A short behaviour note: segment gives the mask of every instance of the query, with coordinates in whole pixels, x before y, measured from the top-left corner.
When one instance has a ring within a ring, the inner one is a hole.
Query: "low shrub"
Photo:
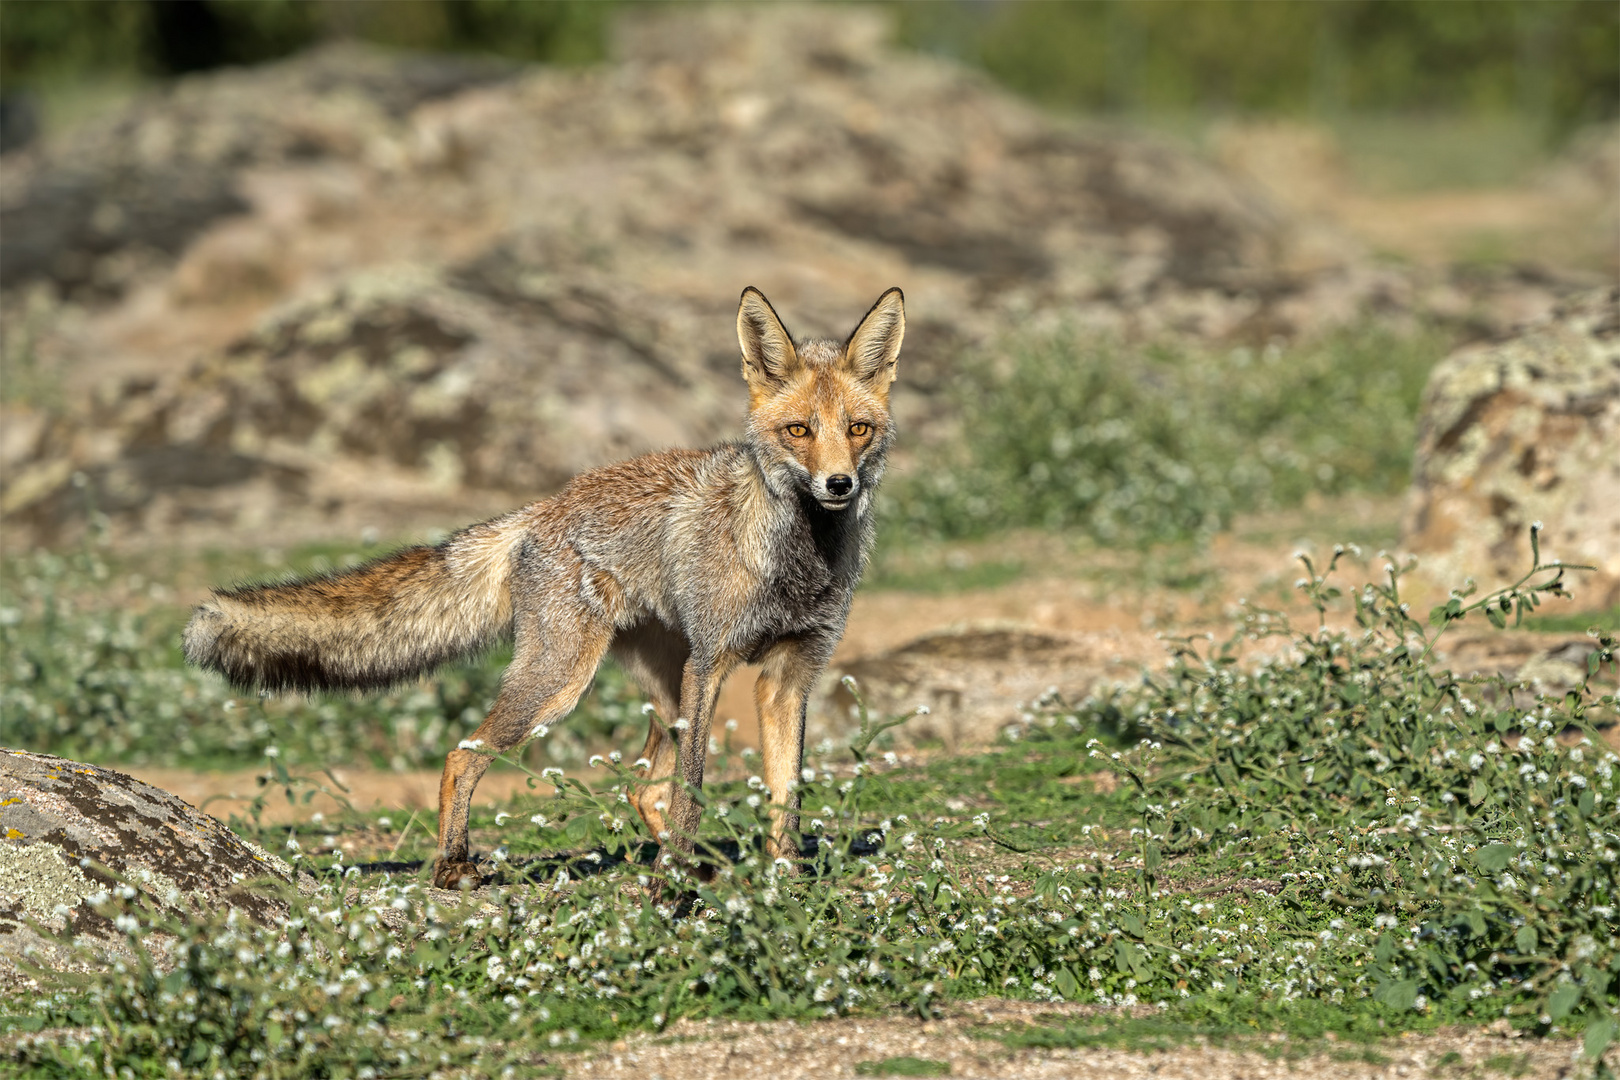
[[[1133,348],[1064,334],[1010,343],[994,359],[969,364],[956,385],[955,404],[963,426],[961,437],[912,474],[898,476],[886,491],[887,508],[902,536],[967,537],[1019,526],[1075,530],[1106,542],[1154,542],[1207,535],[1228,524],[1235,512],[1298,504],[1309,492],[1399,491],[1408,483],[1419,401],[1429,370],[1445,349],[1439,336],[1364,328],[1298,344],[1222,352],[1171,346]]]

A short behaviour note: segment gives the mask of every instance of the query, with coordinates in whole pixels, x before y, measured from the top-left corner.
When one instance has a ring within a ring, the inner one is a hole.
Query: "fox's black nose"
[[[853,480],[850,476],[843,474],[837,474],[827,478],[826,487],[829,494],[836,497],[848,495],[853,490],[854,484]]]

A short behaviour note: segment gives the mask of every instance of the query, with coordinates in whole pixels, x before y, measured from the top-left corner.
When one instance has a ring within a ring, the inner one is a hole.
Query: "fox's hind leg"
[[[674,775],[678,764],[677,742],[665,725],[674,721],[678,714],[682,676],[689,649],[683,635],[656,622],[646,622],[622,632],[613,640],[612,653],[650,700],[655,713],[649,717],[649,732],[639,758],[647,762],[642,775],[654,783],[638,786],[628,794],[630,801],[646,824],[652,836],[660,842],[668,835],[665,814],[671,804]]]
[[[488,716],[471,737],[447,755],[440,791],[439,848],[433,879],[437,888],[456,889],[466,880],[476,886],[481,876],[469,853],[468,820],[473,791],[495,755],[509,751],[570,714],[587,688],[612,638],[611,613],[601,604],[604,581],[582,582],[578,565],[560,583],[553,564],[526,578],[526,584],[514,588],[514,659],[503,675],[500,693]],[[521,595],[549,590],[551,595]]]

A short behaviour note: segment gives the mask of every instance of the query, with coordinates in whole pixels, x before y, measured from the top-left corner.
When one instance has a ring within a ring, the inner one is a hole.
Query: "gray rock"
[[[0,985],[21,979],[16,959],[25,955],[41,966],[68,966],[76,958],[34,927],[89,936],[115,948],[123,935],[86,900],[124,883],[138,889],[162,907],[180,914],[231,906],[262,922],[285,913],[285,905],[272,895],[243,887],[249,881],[271,877],[293,885],[295,877],[287,864],[235,835],[218,821],[175,796],[118,772],[49,755],[0,747]]]
[[[1529,525],[1540,520],[1542,558],[1596,566],[1597,573],[1571,575],[1577,601],[1583,608],[1620,604],[1620,289],[1589,292],[1558,307],[1550,317],[1505,340],[1463,348],[1436,366],[1425,393],[1411,490],[1403,523],[1403,545],[1422,555],[1425,576],[1452,585],[1473,574],[1484,587],[1496,580],[1517,578],[1530,564]]]
[[[391,129],[420,104],[510,76],[514,66],[487,58],[400,54],[345,43],[322,47],[292,61],[189,78],[24,155],[0,174],[0,230],[7,238],[0,255],[0,285],[7,287],[44,278],[71,294],[117,294],[138,281],[139,273],[176,255],[216,219],[250,209],[237,190],[238,175],[247,167],[314,161],[352,151],[354,144]],[[322,114],[343,111],[342,120],[330,124]],[[133,251],[143,256],[133,264],[118,256]]]

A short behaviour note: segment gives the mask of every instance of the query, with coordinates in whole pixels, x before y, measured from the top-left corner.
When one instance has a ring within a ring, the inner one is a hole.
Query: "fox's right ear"
[[[737,332],[742,354],[742,374],[751,387],[763,388],[784,378],[801,366],[791,337],[767,299],[758,289],[750,286],[741,295],[737,320]]]

